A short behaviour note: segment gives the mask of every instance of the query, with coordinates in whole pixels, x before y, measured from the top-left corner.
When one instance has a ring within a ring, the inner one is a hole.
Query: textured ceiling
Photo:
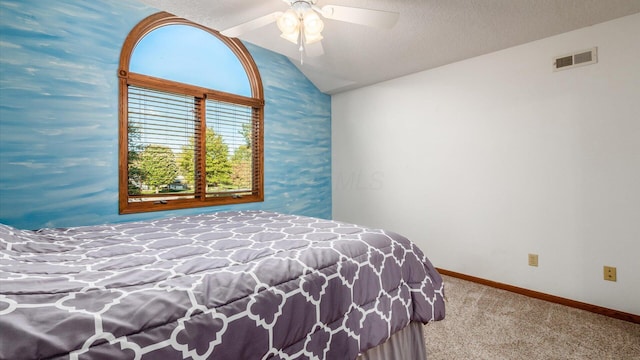
[[[304,65],[300,65],[300,56],[295,45],[279,37],[277,26],[272,24],[243,35],[240,39],[291,57],[292,62],[323,92],[331,94],[368,85],[529,42],[635,13],[640,12],[640,0],[319,0],[317,6],[330,4],[393,11],[400,13],[399,21],[393,29],[385,30],[331,20],[325,20],[323,47],[325,54],[319,57],[305,58]],[[281,0],[141,0],[146,4],[217,30],[222,30],[273,12],[287,10],[287,5]]]

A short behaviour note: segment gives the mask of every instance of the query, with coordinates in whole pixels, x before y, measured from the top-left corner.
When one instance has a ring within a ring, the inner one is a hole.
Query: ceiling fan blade
[[[236,26],[227,29],[220,32],[223,35],[229,37],[237,37],[248,32],[275,22],[283,13],[279,11],[272,13],[252,20]]]
[[[321,41],[318,41],[313,43],[305,45],[305,52],[308,57],[318,57],[324,54],[324,51],[323,46]]]
[[[349,7],[333,5],[326,5],[321,8],[322,14],[325,18],[369,26],[385,28],[392,28],[396,23],[399,17],[399,13],[378,10]]]

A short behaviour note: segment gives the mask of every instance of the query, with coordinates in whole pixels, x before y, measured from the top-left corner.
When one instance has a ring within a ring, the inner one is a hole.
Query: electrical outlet
[[[617,280],[617,274],[616,267],[606,266],[604,266],[604,280],[606,280],[616,282]]]
[[[536,254],[528,254],[528,265],[531,266],[537,267],[538,265],[538,255]]]

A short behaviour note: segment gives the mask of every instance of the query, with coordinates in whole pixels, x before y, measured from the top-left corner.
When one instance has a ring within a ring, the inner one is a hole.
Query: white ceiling
[[[318,0],[318,6],[330,4],[399,12],[400,16],[397,25],[391,30],[373,28],[331,20],[325,20],[323,47],[325,54],[314,58],[305,58],[304,65],[300,65],[300,56],[296,45],[280,38],[276,24],[271,24],[239,37],[243,40],[285,55],[323,92],[333,94],[436,67],[628,15],[640,12],[640,0]],[[287,10],[287,4],[280,0],[140,0],[146,4],[217,30],[222,30],[270,13]]]

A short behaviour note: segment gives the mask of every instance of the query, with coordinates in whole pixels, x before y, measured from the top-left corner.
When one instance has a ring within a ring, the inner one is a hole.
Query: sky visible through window
[[[245,71],[235,54],[221,41],[211,34],[197,27],[185,25],[167,25],[156,29],[144,36],[136,46],[131,57],[129,68],[133,72],[236,94],[251,97],[250,85]]]
[[[167,25],[155,29],[143,37],[135,47],[131,56],[129,67],[130,72],[137,73],[244,96],[251,97],[251,89],[247,74],[240,61],[227,45],[210,33],[194,26],[184,25]],[[175,131],[170,129],[163,130],[161,125],[154,124],[153,110],[140,104],[140,110],[147,113],[143,127],[147,126],[155,129],[151,135],[142,129],[140,136],[141,141],[148,144],[161,142],[170,147],[175,154],[180,153],[184,144],[175,143]],[[234,126],[209,120],[207,125],[224,138],[232,155],[240,144],[238,138],[240,131]],[[175,95],[176,102],[190,101],[182,95]],[[192,128],[192,124],[185,124],[187,132]],[[176,112],[185,110],[183,106],[177,107]],[[184,118],[193,118],[188,113]]]

